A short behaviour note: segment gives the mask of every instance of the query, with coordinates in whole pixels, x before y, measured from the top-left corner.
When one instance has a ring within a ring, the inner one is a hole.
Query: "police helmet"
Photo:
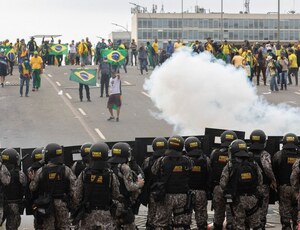
[[[20,156],[18,152],[14,149],[10,148],[6,148],[8,149],[3,150],[1,154],[1,158],[4,165],[13,165],[18,166],[20,163]]]
[[[231,152],[231,157],[249,157],[249,155],[246,142],[240,139],[236,139],[230,144],[229,148],[230,154]]]
[[[59,144],[55,143],[50,143],[45,147],[43,151],[44,153],[44,157],[46,164],[47,162],[58,163],[63,163],[63,150],[61,146]]]
[[[297,136],[293,133],[289,133],[287,134],[283,137],[282,144],[283,142],[283,147],[281,148],[286,149],[298,149],[299,147],[299,141]]]
[[[113,157],[109,159],[108,162],[113,163],[120,163],[120,164],[128,162],[128,160],[131,155],[131,148],[129,144],[124,142],[119,142],[115,144],[114,144],[111,150],[112,156]]]
[[[167,148],[167,142],[166,138],[162,137],[158,137],[153,140],[152,145],[153,151],[162,150],[168,149]]]
[[[31,158],[33,162],[37,162],[43,159],[44,158],[43,147],[39,148],[34,149],[31,155]]]
[[[91,143],[85,143],[81,146],[80,151],[82,159],[83,158],[87,156],[89,156],[90,152],[90,149],[92,145]]]
[[[168,149],[171,150],[182,151],[184,146],[184,140],[181,136],[175,135],[177,136],[173,136],[168,139],[167,144]]]
[[[232,143],[231,142],[237,139],[237,136],[235,132],[230,130],[227,130],[223,132],[220,137],[221,137],[221,146],[224,147],[230,147],[228,146]]]
[[[190,136],[192,137],[188,137],[185,141],[184,143],[186,152],[189,152],[196,149],[201,149],[202,144],[201,144],[200,140],[196,137]]]
[[[109,148],[107,144],[103,142],[99,142],[97,143],[92,145],[89,152],[91,160],[92,161],[105,161],[109,158],[108,157]]]
[[[266,142],[266,133],[265,135],[264,131],[258,129],[253,131],[252,132],[250,135],[250,144],[251,142],[250,149],[253,150],[264,150]]]

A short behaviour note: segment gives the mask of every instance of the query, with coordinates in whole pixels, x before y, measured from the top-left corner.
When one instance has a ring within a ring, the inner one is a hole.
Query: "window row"
[[[173,40],[181,38],[185,40],[205,40],[208,36],[215,40],[221,40],[222,35],[220,30],[216,30],[204,31],[194,30],[183,30],[183,37],[182,34],[182,30],[146,30],[138,29],[138,39],[147,40],[152,40],[155,38],[166,40],[171,39]],[[277,30],[235,30],[231,31],[225,30],[223,35],[224,39],[231,40],[277,40]],[[280,39],[289,41],[290,40],[300,40],[300,31],[280,31]]]
[[[182,22],[185,29],[187,27],[192,28],[221,28],[221,19],[183,19],[179,18],[177,19],[138,19],[138,28],[182,28]],[[223,28],[235,28],[252,29],[250,28],[257,29],[276,29],[278,25],[278,21],[275,19],[268,19],[264,20],[260,19],[223,19]],[[300,20],[296,20],[280,20],[280,28],[285,29],[296,29],[300,28]]]

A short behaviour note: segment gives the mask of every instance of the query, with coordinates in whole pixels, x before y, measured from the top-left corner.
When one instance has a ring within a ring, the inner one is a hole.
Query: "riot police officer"
[[[253,156],[253,158],[255,161],[260,167],[262,171],[263,179],[263,184],[260,188],[260,193],[261,193],[263,197],[263,201],[261,209],[261,226],[264,230],[267,221],[266,216],[267,218],[268,206],[269,202],[270,184],[273,189],[277,187],[275,178],[272,167],[271,156],[266,150],[265,152],[266,138],[266,134],[261,130],[254,130],[250,135],[250,142],[249,151]]]
[[[10,173],[11,177],[10,183],[4,187],[4,216],[3,220],[6,219],[6,229],[11,230],[17,230],[21,223],[21,214],[23,214],[24,207],[23,204],[23,199],[26,183],[27,183],[25,174],[20,170],[20,156],[18,152],[14,149],[5,149],[1,154],[1,158],[4,165],[6,166]]]
[[[142,203],[146,206],[147,204],[148,206],[148,211],[147,216],[146,229],[149,230],[154,229],[154,219],[156,214],[157,208],[157,204],[153,198],[151,194],[151,188],[154,183],[158,181],[158,176],[153,174],[152,175],[151,169],[156,160],[165,155],[165,152],[167,148],[167,140],[163,137],[158,137],[153,140],[152,145],[153,152],[151,156],[147,157],[144,161],[142,167],[145,177],[145,185],[143,188],[142,196],[144,199]]]
[[[43,222],[43,227],[50,230],[53,229],[69,229],[70,227],[68,203],[74,204],[74,196],[75,182],[76,178],[71,169],[63,164],[63,150],[61,146],[55,143],[49,143],[44,149],[44,157],[46,165],[45,165],[37,171],[35,175],[29,174],[31,181],[29,186],[31,191],[39,191],[39,198],[35,202],[35,213]],[[48,208],[43,210],[41,214],[39,206],[42,203],[47,203]]]
[[[110,212],[110,208],[114,199],[117,200],[120,198],[119,187],[119,182],[117,178],[110,169],[107,163],[109,147],[105,143],[99,142],[100,143],[93,144],[90,149],[90,157],[91,161],[89,167],[82,171],[76,182],[76,200],[81,200],[81,206],[84,210],[84,214],[81,223],[81,229],[94,229],[98,228],[112,230],[116,229],[116,225]]]
[[[29,174],[36,175],[34,174],[38,171],[37,170],[44,166],[44,158],[43,147],[39,147],[41,148],[36,148],[32,151],[31,158],[32,162],[33,162],[27,170],[27,176],[29,176]],[[31,181],[28,181],[26,189],[26,193],[25,195],[27,203],[26,208],[26,214],[27,212],[31,214],[33,210],[32,209],[33,202],[38,198],[38,191],[31,192],[29,188],[29,182]],[[43,225],[41,221],[39,221],[34,215],[34,228],[37,229],[42,229],[43,227]]]
[[[138,178],[135,182],[133,178],[133,173],[128,163],[131,155],[131,148],[128,143],[118,142],[111,148],[112,157],[107,161],[111,164],[111,168],[116,176],[118,177],[120,184],[120,193],[122,197],[122,202],[118,203],[118,207],[116,213],[116,219],[118,227],[122,227],[124,229],[133,230],[136,228],[135,223],[135,219],[134,214],[132,209],[132,205],[134,202],[133,197],[137,197],[135,193],[139,193],[144,184],[144,180],[142,178]]]
[[[253,230],[261,229],[260,214],[259,206],[262,198],[259,193],[258,189],[262,184],[262,175],[259,166],[251,159],[247,149],[247,145],[243,140],[237,139],[230,144],[229,150],[231,155],[230,160],[223,170],[220,181],[220,186],[225,192],[227,200],[231,207],[234,214],[234,229],[241,230],[245,229],[246,221],[247,219],[247,223]]]
[[[292,220],[294,230],[297,225],[297,199],[294,191],[292,185],[291,187],[290,179],[293,165],[299,157],[298,151],[299,145],[299,141],[297,136],[292,133],[288,133],[283,137],[282,144],[283,144],[282,149],[275,154],[273,158],[273,168],[278,185],[279,195],[279,209],[282,227],[282,229],[291,229],[290,221]]]
[[[195,195],[195,199],[193,204],[193,208],[195,212],[195,219],[197,224],[198,230],[207,230],[207,221],[208,217],[207,210],[207,194],[209,186],[209,178],[211,170],[210,167],[210,161],[208,157],[204,155],[202,149],[202,145],[199,139],[195,137],[188,137],[185,141],[185,148],[187,155],[193,163],[193,165],[189,182],[189,187],[193,191]]]
[[[226,228],[231,230],[232,226],[232,222],[233,218],[232,217],[230,208],[226,204],[223,195],[223,190],[219,185],[220,179],[223,169],[227,163],[229,158],[228,148],[232,141],[238,138],[237,137],[236,133],[232,131],[228,130],[221,133],[221,148],[213,150],[210,157],[212,174],[211,172],[211,183],[210,187],[213,193],[213,200],[212,200],[214,211],[214,229],[218,230],[222,230],[225,216],[225,209],[226,211],[226,215],[227,223]]]
[[[166,156],[161,158],[155,162],[151,169],[153,174],[158,175],[161,171],[160,177],[160,181],[164,183],[165,195],[164,199],[158,203],[157,210],[154,223],[155,223],[155,229],[167,229],[171,228],[180,229],[190,229],[190,217],[191,207],[187,206],[189,187],[189,178],[192,167],[192,161],[187,157],[182,155],[184,144],[184,139],[180,136],[173,136],[168,139],[167,145]]]
[[[93,145],[89,143],[85,143],[81,146],[80,151],[80,152],[82,159],[83,160],[76,161],[71,168],[76,177],[78,177],[81,172],[87,167],[88,167],[90,160],[90,147]]]

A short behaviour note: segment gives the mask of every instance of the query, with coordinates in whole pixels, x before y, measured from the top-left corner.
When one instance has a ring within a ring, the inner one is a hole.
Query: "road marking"
[[[50,74],[48,74],[48,77],[52,78],[52,75]]]
[[[67,105],[74,115],[77,120],[78,118],[79,123],[81,124],[83,128],[92,139],[94,143],[95,142],[99,141],[99,138],[91,128],[89,127],[84,119],[74,107],[68,99],[67,99],[64,95],[61,97],[66,105]],[[57,93],[60,91],[60,90],[55,83],[48,78],[45,78],[52,86]]]
[[[271,92],[266,92],[262,94],[265,94],[263,95],[271,94]]]
[[[56,83],[58,86],[62,86],[61,85],[57,80]]]
[[[100,136],[101,139],[106,140],[106,139],[102,132],[97,128],[95,128],[96,133]]]
[[[86,116],[87,115],[83,109],[79,108],[78,109],[83,116]]]
[[[300,92],[295,92],[295,94],[300,95]]]
[[[146,96],[150,98],[151,98],[150,95],[143,91],[141,93]]]
[[[128,81],[124,81],[125,84],[127,85],[131,85]]]
[[[72,98],[69,93],[66,93],[66,95],[71,101]]]
[[[293,104],[297,105],[296,101],[287,101],[287,103],[292,104]]]

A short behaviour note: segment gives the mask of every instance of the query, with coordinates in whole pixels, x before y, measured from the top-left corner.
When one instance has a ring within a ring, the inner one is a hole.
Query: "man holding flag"
[[[83,87],[85,87],[87,100],[89,102],[91,102],[90,97],[89,85],[94,86],[96,86],[96,81],[97,81],[96,77],[97,71],[96,69],[86,69],[84,63],[81,63],[81,68],[71,70],[70,79],[72,81],[78,82],[79,84],[79,93],[80,101],[84,100],[83,99]]]

